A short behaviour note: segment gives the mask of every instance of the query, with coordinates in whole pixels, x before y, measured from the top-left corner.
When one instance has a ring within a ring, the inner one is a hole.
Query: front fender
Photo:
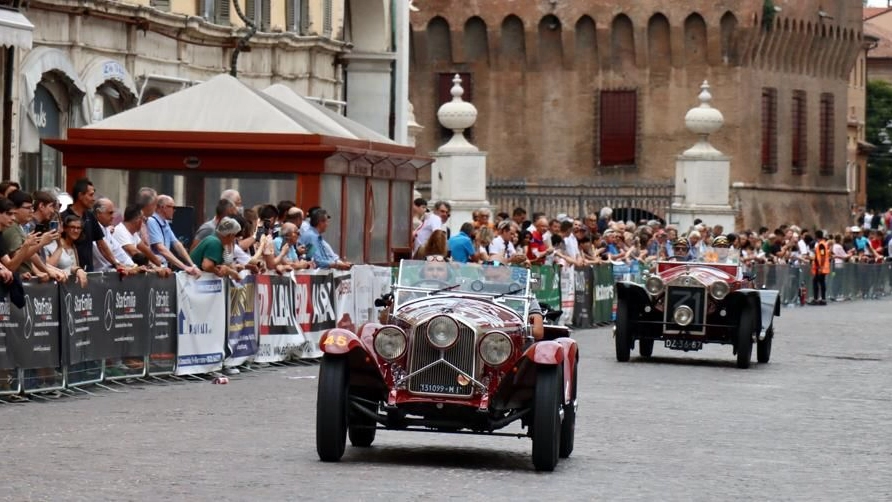
[[[563,345],[557,341],[545,340],[535,343],[525,350],[524,357],[534,364],[557,365],[563,363],[566,354]]]
[[[319,342],[320,350],[326,354],[341,355],[346,354],[357,348],[365,350],[359,337],[354,333],[346,329],[340,328],[334,328],[323,332]]]
[[[651,303],[650,298],[643,286],[633,282],[626,281],[616,282],[616,295],[618,301],[625,301],[632,305],[647,305]]]

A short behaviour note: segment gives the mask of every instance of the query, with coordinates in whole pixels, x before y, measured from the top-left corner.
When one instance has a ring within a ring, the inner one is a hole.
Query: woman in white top
[[[47,263],[60,269],[70,276],[75,276],[78,282],[82,287],[86,286],[87,280],[87,276],[86,271],[78,264],[77,252],[75,244],[82,237],[83,225],[81,218],[72,214],[65,217],[62,223],[62,231],[58,241],[49,243],[46,248],[48,254]]]

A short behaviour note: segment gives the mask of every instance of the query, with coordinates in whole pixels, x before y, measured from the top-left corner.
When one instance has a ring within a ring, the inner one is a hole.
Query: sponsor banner
[[[103,274],[106,289],[104,293],[103,326],[107,333],[109,352],[105,353],[109,357],[143,357],[149,353],[150,340],[147,325],[147,314],[150,290],[147,286],[148,281],[145,275],[129,277],[120,281],[116,273]],[[93,288],[99,285],[88,284],[88,288]]]
[[[609,323],[612,319],[612,312],[615,293],[615,287],[613,277],[612,265],[608,263],[595,266],[594,271],[593,302],[593,323]]]
[[[350,330],[352,332],[356,332],[355,318],[356,314],[355,310],[354,279],[351,271],[332,271],[334,296],[335,316],[337,320],[336,327]]]
[[[538,284],[535,289],[535,295],[540,304],[545,304],[554,310],[561,309],[561,291],[560,274],[557,273],[558,267],[553,265],[535,265],[531,267],[531,277],[537,280]]]
[[[575,299],[575,282],[576,276],[574,267],[570,266],[560,268],[560,292],[562,315],[558,322],[563,325],[568,325],[572,324]]]
[[[592,300],[594,269],[590,266],[583,266],[585,267],[575,269],[575,292],[573,312],[573,326],[583,328],[592,327]]]
[[[12,305],[9,310],[8,319],[3,323],[11,327],[4,327],[7,357],[11,356],[11,360],[15,362],[15,366],[23,369],[60,367],[61,363],[60,337],[59,326],[60,321],[59,288],[55,283],[46,283],[24,282],[24,289],[26,304],[21,310]]]
[[[353,281],[354,310],[353,323],[358,327],[367,322],[378,321],[378,308],[374,307],[374,302],[382,296],[390,292],[392,284],[392,275],[391,268],[366,265],[355,265],[351,270]]]
[[[23,331],[20,321],[20,315],[14,318],[12,314],[12,310],[20,310],[8,300],[8,296],[0,300],[0,370],[7,369],[15,369],[17,365],[11,351],[7,345],[7,338],[11,339],[22,335]]]
[[[256,277],[255,312],[256,325],[258,336],[258,346],[254,359],[258,362],[276,362],[286,360],[306,342],[296,319],[297,308],[295,304],[294,283],[292,278],[275,275],[262,275]]]
[[[229,311],[227,337],[228,356],[224,362],[224,366],[237,366],[244,363],[258,351],[258,339],[255,327],[255,276],[247,275],[236,285],[231,285],[229,289]]]
[[[87,286],[82,288],[75,280],[60,284],[61,306],[61,337],[67,346],[63,354],[63,364],[70,365],[103,359],[109,351],[109,342],[107,326],[112,319],[111,310],[107,303],[106,296],[113,296],[113,291],[107,288],[102,274],[89,274]]]
[[[147,336],[151,354],[156,355],[175,354],[177,350],[177,282],[174,276],[162,278],[154,274],[147,274],[143,280],[145,287],[148,291],[146,321]]]
[[[176,375],[184,375],[206,373],[222,369],[224,342],[226,338],[226,310],[227,296],[224,280],[206,272],[198,280],[185,273],[176,274],[177,292],[177,358]]]
[[[302,358],[317,358],[323,356],[319,346],[319,341],[324,331],[335,327],[336,323],[335,300],[336,302],[332,272],[328,270],[310,270],[294,274],[295,290],[295,301],[297,312],[297,320],[306,339],[306,343],[295,353],[295,357]]]

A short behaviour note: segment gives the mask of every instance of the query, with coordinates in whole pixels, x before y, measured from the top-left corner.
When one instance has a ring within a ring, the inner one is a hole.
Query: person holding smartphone
[[[34,209],[32,222],[34,231],[41,233],[51,232],[59,230],[58,215],[59,202],[52,193],[45,191],[37,191],[32,195]]]

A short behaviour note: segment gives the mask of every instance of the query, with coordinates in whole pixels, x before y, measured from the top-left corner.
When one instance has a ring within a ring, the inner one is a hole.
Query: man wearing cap
[[[217,225],[214,234],[205,238],[193,250],[190,256],[193,263],[198,263],[202,271],[215,274],[220,277],[229,277],[236,281],[240,280],[237,267],[232,261],[232,248],[242,228],[235,219],[228,217],[223,217]],[[230,259],[228,263],[224,257],[228,255]]]
[[[330,268],[342,270],[349,270],[354,264],[343,260],[336,254],[328,242],[323,239],[322,235],[327,229],[330,217],[326,210],[320,208],[310,213],[310,228],[305,232],[303,232],[298,240],[298,245],[305,247],[308,259],[314,261],[317,267],[323,269]]]
[[[670,258],[671,260],[680,261],[691,261],[690,247],[687,239],[683,237],[678,237],[673,243],[673,254]]]

